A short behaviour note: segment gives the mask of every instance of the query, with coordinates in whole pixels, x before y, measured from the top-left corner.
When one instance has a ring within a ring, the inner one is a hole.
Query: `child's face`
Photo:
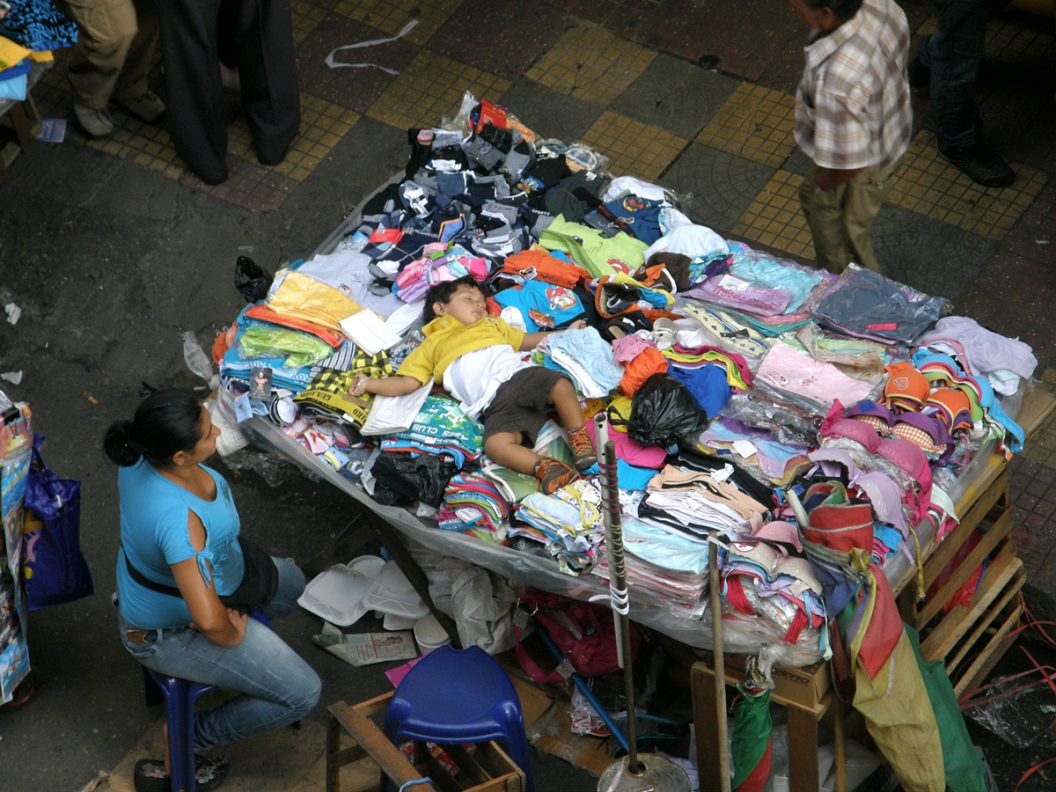
[[[437,302],[433,305],[434,313],[438,316],[449,315],[464,325],[470,325],[484,318],[487,314],[484,295],[477,287],[460,286],[452,295],[448,303],[444,304]]]

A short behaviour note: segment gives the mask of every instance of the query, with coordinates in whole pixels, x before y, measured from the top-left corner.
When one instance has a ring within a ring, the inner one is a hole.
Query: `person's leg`
[[[274,599],[263,610],[264,615],[269,618],[283,618],[288,616],[297,600],[304,591],[306,581],[303,573],[293,560],[288,558],[280,558],[272,556],[272,560],[276,567],[278,574],[278,586]]]
[[[214,644],[197,631],[185,629],[164,633],[161,639],[154,644],[152,653],[136,656],[141,663],[156,672],[236,691],[243,694],[212,710],[196,713],[195,748],[200,751],[246,739],[281,727],[303,718],[313,709],[320,696],[321,684],[315,671],[271,629],[252,619],[247,622],[245,637],[236,647],[222,647]]]
[[[300,117],[300,101],[292,33],[291,11],[288,0],[223,0],[234,5],[237,22],[234,26],[235,48],[238,58],[242,105],[248,119],[258,157],[263,164],[274,165],[282,161],[299,129]]]
[[[846,237],[852,252],[852,260],[864,267],[882,274],[883,270],[878,261],[871,240],[871,229],[886,195],[888,179],[891,169],[867,169],[850,181],[845,187],[843,219]]]
[[[575,467],[580,471],[586,470],[597,462],[597,457],[592,440],[586,429],[582,409],[574,387],[568,379],[562,377],[551,388],[547,402],[554,407],[557,412],[561,425],[566,429],[575,460]]]
[[[940,151],[945,151],[969,148],[979,142],[980,121],[977,108],[972,97],[983,54],[985,35],[991,5],[990,0],[934,0],[937,29],[934,34],[921,42],[918,55],[922,64],[930,70],[930,94]]]
[[[816,186],[812,175],[807,175],[801,185],[799,194],[802,207],[812,233],[817,266],[838,274],[842,272],[854,257],[846,238],[843,219],[843,197],[846,186],[841,186],[831,190],[821,190]]]
[[[152,121],[164,111],[164,105],[149,89],[148,79],[159,38],[158,20],[154,0],[134,0],[134,11],[137,28],[136,33],[129,46],[114,92],[114,100],[128,108],[143,121]]]
[[[167,126],[177,151],[191,169],[206,183],[215,184],[224,181],[228,174],[226,162],[227,130],[217,50],[217,19],[220,0],[197,0],[193,2],[173,2],[156,0],[168,101]]]
[[[93,137],[109,134],[114,129],[107,108],[114,93],[125,58],[136,31],[136,16],[130,0],[69,0],[68,10],[78,25],[78,40],[71,55],[67,70],[67,77],[75,96],[74,110],[79,122]]]
[[[496,463],[504,467],[529,475],[534,475],[536,466],[542,457],[533,450],[522,445],[522,436],[521,432],[505,431],[500,431],[490,435],[485,439],[484,450],[487,456]]]

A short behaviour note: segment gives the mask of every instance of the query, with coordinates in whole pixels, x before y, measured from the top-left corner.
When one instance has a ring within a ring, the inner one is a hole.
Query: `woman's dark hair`
[[[189,392],[178,390],[155,391],[139,405],[132,421],[118,420],[110,426],[104,438],[104,450],[108,458],[117,465],[128,467],[135,464],[142,458],[156,466],[163,467],[169,464],[173,455],[179,451],[191,451],[201,438],[202,403]]]
[[[437,317],[432,307],[436,301],[446,306],[459,287],[468,287],[478,290],[487,297],[487,291],[470,276],[465,276],[451,281],[443,281],[432,286],[428,291],[425,297],[425,303],[423,311],[423,319],[426,324],[430,322]]]

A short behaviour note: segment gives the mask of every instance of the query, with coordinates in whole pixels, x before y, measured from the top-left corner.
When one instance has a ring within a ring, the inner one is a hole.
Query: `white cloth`
[[[644,254],[646,262],[654,254],[660,252],[680,253],[691,258],[706,258],[717,254],[728,253],[729,248],[725,240],[711,229],[704,226],[691,224],[678,226],[669,233],[663,236],[647,249]]]
[[[511,378],[516,372],[529,366],[515,350],[504,343],[471,352],[456,359],[444,372],[443,388],[459,400],[462,410],[473,419],[477,419],[491,402],[500,386]]]

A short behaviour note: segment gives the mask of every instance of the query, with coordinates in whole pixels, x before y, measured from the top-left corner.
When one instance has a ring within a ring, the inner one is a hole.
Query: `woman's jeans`
[[[972,97],[983,56],[986,29],[992,5],[991,0],[934,0],[937,32],[921,41],[918,50],[919,61],[930,71],[930,96],[939,147],[943,151],[959,150],[972,147],[978,142],[980,123],[978,110]]]
[[[128,641],[125,632],[128,626],[119,616],[122,641],[127,651],[143,665],[157,673],[236,691],[242,694],[214,709],[196,713],[195,750],[204,750],[228,744],[273,730],[301,719],[313,709],[320,696],[321,684],[315,671],[273,631],[253,618],[248,620],[244,638],[237,646],[225,647],[213,643],[196,630],[185,628],[150,631],[145,642],[138,644]],[[292,560],[273,558],[278,572],[278,588],[274,601],[262,612],[270,618],[288,615],[305,586],[304,575]]]

